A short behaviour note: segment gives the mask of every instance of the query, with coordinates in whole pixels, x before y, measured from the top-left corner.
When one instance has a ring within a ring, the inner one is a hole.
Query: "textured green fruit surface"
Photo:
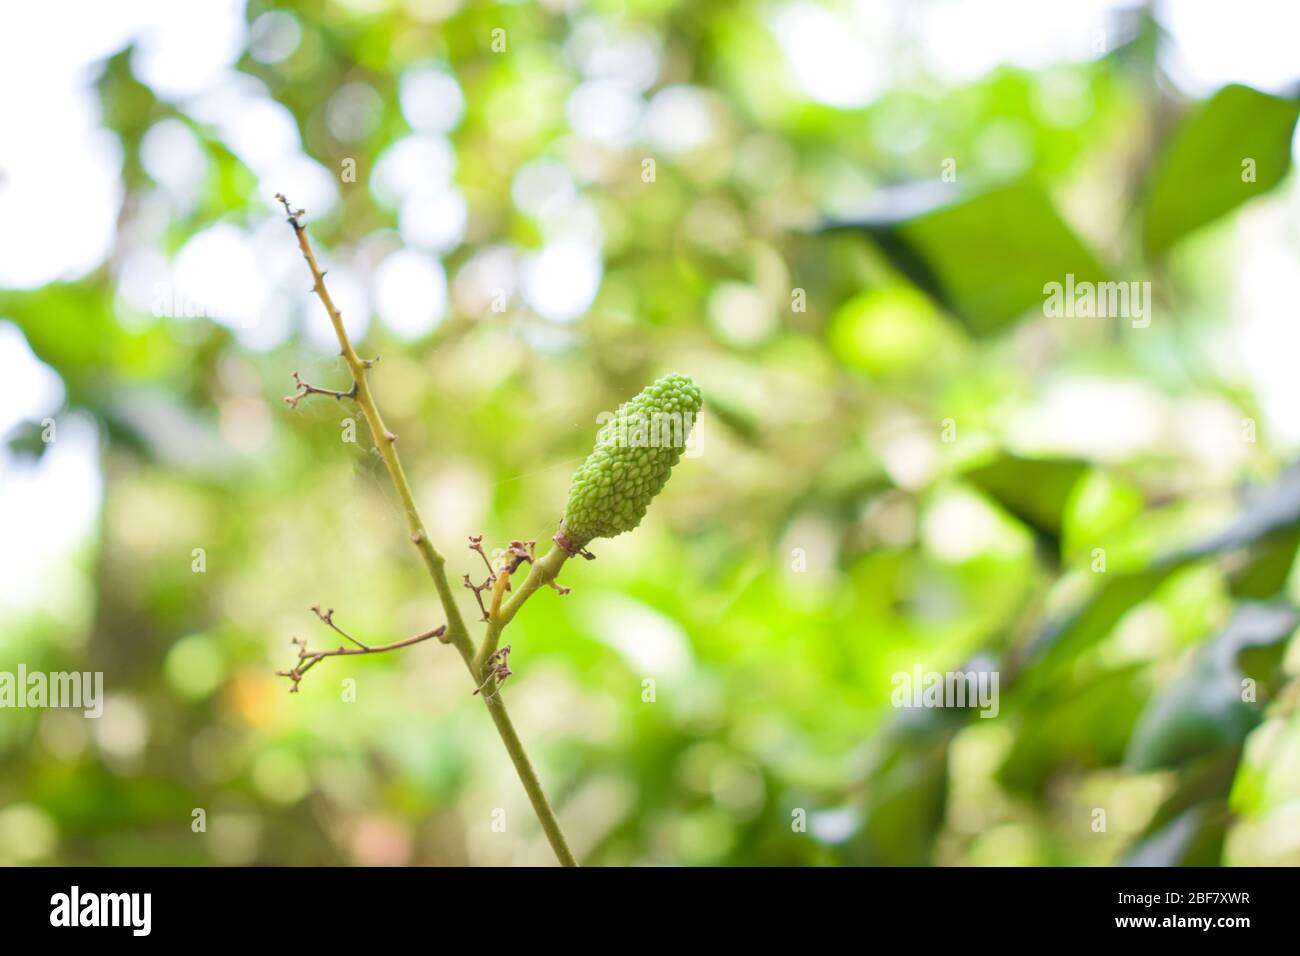
[[[636,528],[641,521],[652,499],[662,490],[670,472],[683,453],[685,441],[702,405],[701,391],[687,376],[673,373],[658,380],[621,407],[598,434],[594,450],[574,475],[560,531],[573,547],[581,547],[596,537],[612,537]]]

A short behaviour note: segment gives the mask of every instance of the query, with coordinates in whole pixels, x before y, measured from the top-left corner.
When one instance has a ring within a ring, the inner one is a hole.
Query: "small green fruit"
[[[560,532],[572,551],[581,549],[593,538],[610,537],[635,529],[641,521],[652,499],[661,491],[673,466],[679,461],[702,404],[700,389],[686,375],[670,374],[653,383],[618,409],[613,418],[600,429],[594,450],[574,475]]]

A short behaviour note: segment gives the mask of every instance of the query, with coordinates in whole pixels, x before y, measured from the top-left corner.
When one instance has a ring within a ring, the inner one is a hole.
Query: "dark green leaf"
[[[1073,488],[1089,466],[1084,461],[1076,459],[1031,459],[1003,453],[995,460],[964,473],[963,478],[994,499],[1011,514],[1032,528],[1056,538],[1060,535],[1065,507]]]
[[[1072,691],[1057,684],[1051,696],[1040,694],[1018,730],[1013,747],[999,771],[999,779],[1007,788],[1024,793],[1038,793],[1052,772],[1065,767],[1090,768],[1118,765],[1122,760],[1129,735],[1147,693],[1142,667],[1129,667],[1103,673],[1094,680]]]
[[[1241,606],[1223,632],[1198,650],[1188,669],[1160,691],[1147,705],[1130,740],[1127,763],[1142,772],[1173,766],[1197,756],[1238,746],[1261,719],[1258,705],[1242,701],[1243,679],[1240,657],[1250,650],[1278,646],[1295,630],[1298,615],[1290,607],[1250,604]]]
[[[866,231],[903,273],[921,288],[931,293],[978,335],[996,332],[1045,300],[1044,284],[1053,281],[1064,282],[1067,274],[1073,274],[1076,281],[1103,281],[1107,277],[1101,264],[1058,213],[1043,190],[1030,182],[1022,182],[917,212],[913,204],[900,204],[906,218],[875,217],[851,224]]]

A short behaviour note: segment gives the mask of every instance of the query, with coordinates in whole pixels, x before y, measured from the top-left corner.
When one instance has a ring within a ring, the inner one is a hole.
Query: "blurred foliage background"
[[[325,661],[289,696],[290,637],[325,641],[313,603],[364,639],[399,639],[442,622],[360,415],[328,398],[285,407],[294,369],[316,385],[345,387],[347,376],[274,192],[301,207],[361,353],[383,355],[371,379],[452,578],[479,571],[465,537],[549,539],[601,414],[667,370],[692,375],[707,397],[700,438],[641,527],[564,570],[572,595],[538,594],[512,626],[510,708],[580,858],[588,864],[1247,864],[1300,862],[1300,662],[1293,563],[1300,535],[1295,296],[1300,277],[1299,194],[1291,167],[1296,116],[1293,15],[1276,4],[1188,5],[601,0],[482,4],[454,0],[10,5],[0,32],[7,89],[0,150],[0,670],[103,670],[106,712],[0,710],[0,862],[127,864],[483,864],[551,861],[518,782],[453,650],[432,643],[377,658]],[[996,668],[1000,714],[892,708],[893,674]],[[1075,280],[1150,283],[1149,319],[1047,315],[1045,284]]]

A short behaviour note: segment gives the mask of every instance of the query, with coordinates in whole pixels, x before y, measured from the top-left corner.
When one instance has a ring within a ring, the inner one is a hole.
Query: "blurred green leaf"
[[[965,472],[962,477],[998,502],[1002,507],[1031,528],[1055,540],[1060,538],[1066,506],[1077,483],[1090,466],[1081,459],[1031,459],[1003,452],[995,460]]]
[[[1247,547],[1280,530],[1300,526],[1300,467],[1292,467],[1282,474],[1274,484],[1248,490],[1241,512],[1224,530],[1179,553],[1178,560],[1204,557]]]
[[[1036,635],[1026,652],[1030,676],[1037,680],[1045,679],[1058,666],[1073,660],[1081,652],[1106,636],[1129,610],[1152,595],[1176,568],[1171,565],[1164,565],[1130,574],[1107,573],[1097,591],[1091,597],[1073,610],[1048,622]]]
[[[1208,801],[1187,810],[1160,829],[1137,842],[1126,856],[1124,862],[1128,866],[1214,866],[1220,863],[1225,835],[1230,816],[1225,801]]]
[[[1076,281],[1104,281],[1106,273],[1098,260],[1062,218],[1040,186],[1026,181],[961,199],[939,207],[914,213],[913,206],[900,203],[902,216],[893,219],[889,214],[853,223],[867,232],[907,277],[940,300],[978,336],[997,332],[1045,300],[1044,284],[1051,281],[1064,282],[1067,274],[1073,274]]]
[[[1052,773],[1065,767],[1085,769],[1118,765],[1122,760],[1127,740],[1147,695],[1144,667],[1134,666],[1101,673],[1096,679],[1072,690],[1057,684],[1050,694],[1041,695],[1025,706],[1012,748],[999,771],[998,778],[1008,788],[1021,793],[1039,793]]]
[[[1158,692],[1147,705],[1133,733],[1126,760],[1136,771],[1145,772],[1171,766],[1213,751],[1238,746],[1262,718],[1258,705],[1243,701],[1243,677],[1239,657],[1249,649],[1279,646],[1296,628],[1297,613],[1286,606],[1249,604],[1240,606],[1224,632],[1197,650],[1187,670]]]
[[[966,718],[961,712],[929,710],[903,712],[885,735],[877,760],[868,776],[865,821],[860,837],[864,865],[917,866],[930,864],[935,835],[944,818],[948,780],[948,747],[956,730]]]
[[[1295,560],[1297,549],[1300,544],[1300,528],[1288,527],[1266,536],[1250,549],[1245,561],[1229,572],[1229,584],[1232,595],[1242,599],[1263,600],[1275,596],[1285,587]]]
[[[1194,107],[1175,132],[1156,165],[1142,209],[1144,247],[1149,255],[1161,254],[1183,236],[1231,211],[1243,202],[1269,191],[1286,176],[1291,164],[1291,144],[1300,104],[1236,84],[1226,86],[1205,102]],[[1254,165],[1254,181],[1248,181],[1243,164],[1250,160]]]
[[[1175,789],[1162,803],[1126,855],[1125,862],[1130,865],[1219,865],[1223,836],[1228,820],[1227,798],[1239,763],[1239,752],[1233,748],[1194,759],[1181,768]]]
[[[1263,818],[1275,813],[1287,814],[1300,798],[1300,710],[1276,713],[1251,734],[1248,740],[1228,799],[1233,812],[1246,819]]]

